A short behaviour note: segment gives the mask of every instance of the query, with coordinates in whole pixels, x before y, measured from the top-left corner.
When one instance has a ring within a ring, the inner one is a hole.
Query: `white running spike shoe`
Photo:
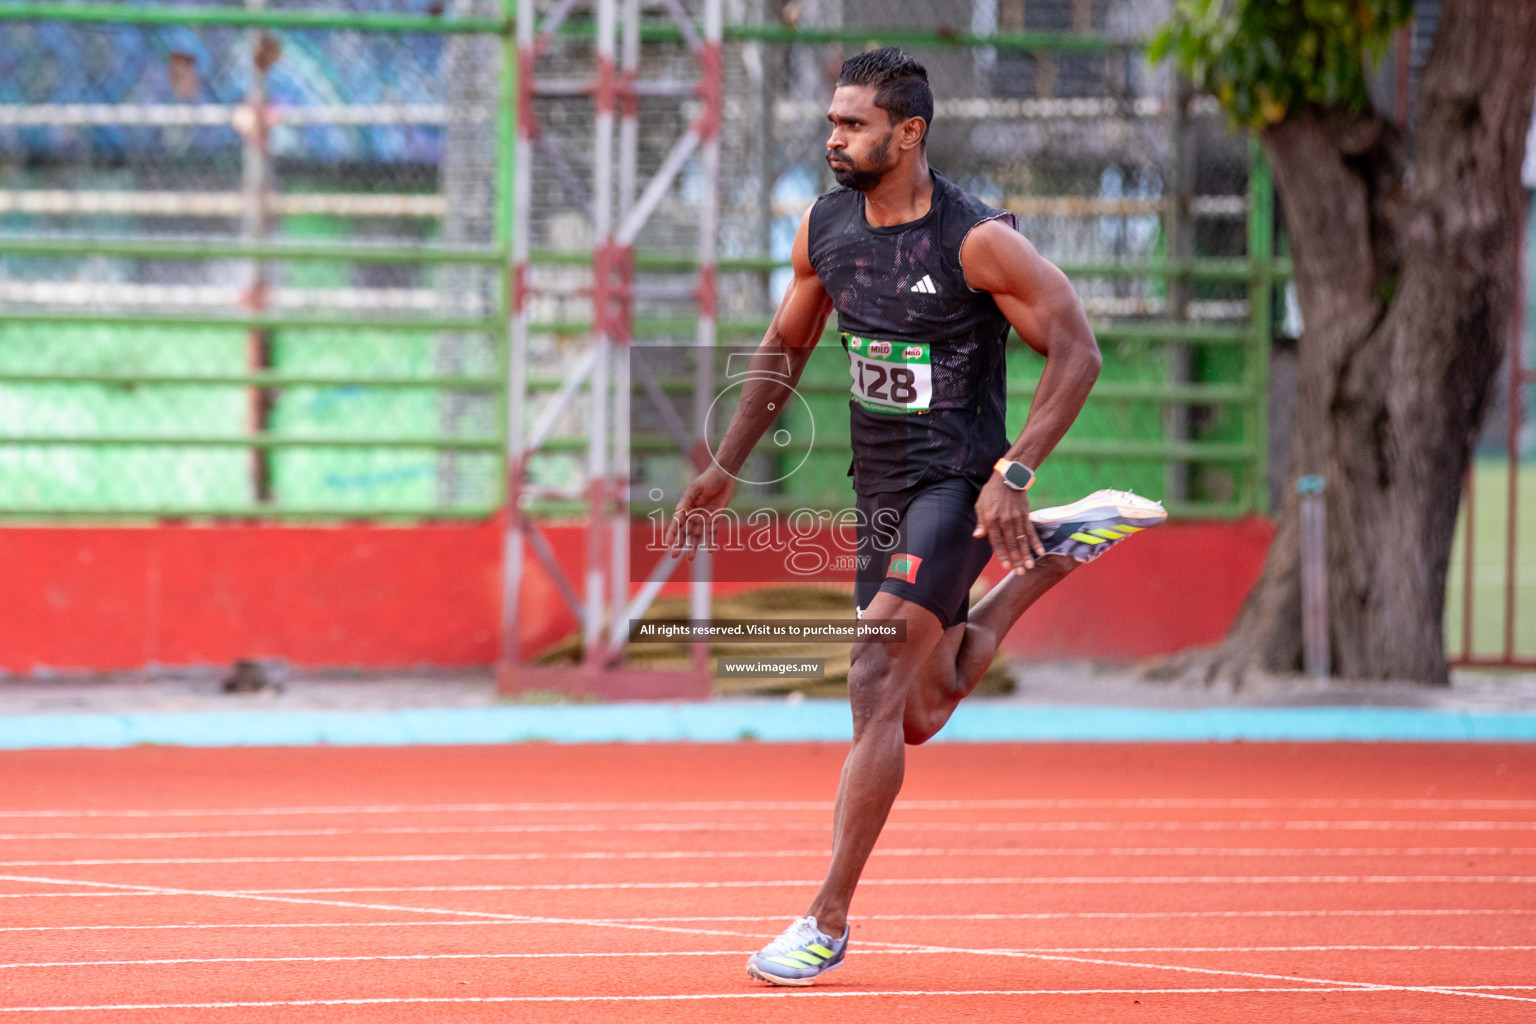
[[[776,939],[750,958],[746,967],[748,976],[780,986],[808,986],[822,974],[841,965],[847,948],[850,928],[846,927],[841,937],[836,939],[820,931],[814,916],[804,916],[797,919]]]
[[[1064,555],[1082,563],[1091,561],[1125,538],[1166,521],[1167,515],[1161,503],[1124,491],[1105,489],[1094,492],[1071,504],[1036,510],[1031,513],[1030,518],[1047,555]]]

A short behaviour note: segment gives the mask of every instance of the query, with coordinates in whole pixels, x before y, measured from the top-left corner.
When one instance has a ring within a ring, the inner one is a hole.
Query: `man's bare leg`
[[[912,681],[944,633],[939,621],[930,611],[887,592],[878,593],[862,617],[869,619],[905,619],[905,643],[855,645],[848,682],[855,737],[842,772],[835,812],[833,851],[827,877],[806,913],[816,918],[819,929],[835,937],[842,935],[854,889],[901,786],[904,773],[904,713]]]
[[[904,739],[909,744],[921,744],[941,730],[959,702],[972,692],[994,660],[1004,636],[1024,612],[1079,565],[1070,557],[1045,556],[1022,576],[1009,573],[969,611],[968,621],[947,629],[911,684],[904,716]]]

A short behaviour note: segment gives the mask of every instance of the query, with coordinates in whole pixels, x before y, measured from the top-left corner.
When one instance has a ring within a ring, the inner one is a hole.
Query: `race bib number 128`
[[[851,392],[855,401],[871,411],[890,413],[916,413],[929,411],[932,397],[932,383],[929,345],[925,343],[908,343],[867,339],[845,333],[844,341],[850,360]]]

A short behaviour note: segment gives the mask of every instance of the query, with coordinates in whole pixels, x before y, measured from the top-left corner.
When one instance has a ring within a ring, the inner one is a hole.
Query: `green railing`
[[[443,244],[418,230],[409,242],[381,245],[339,239],[295,240],[282,235],[349,231],[345,217],[279,219],[261,235],[184,238],[74,231],[63,237],[15,227],[16,214],[0,215],[0,258],[14,267],[50,266],[50,261],[152,261],[161,267],[250,260],[270,277],[297,276],[346,284],[357,267],[393,268],[427,282],[454,268],[477,268],[492,282],[484,312],[465,317],[419,310],[203,308],[187,311],[123,309],[104,303],[0,308],[0,417],[7,404],[23,413],[0,421],[0,516],[24,519],[46,517],[485,518],[503,504],[509,204],[515,88],[510,2],[496,18],[457,18],[359,11],[273,10],[142,5],[20,3],[0,6],[0,28],[35,22],[89,26],[135,26],[149,33],[188,28],[298,33],[297,53],[325,33],[494,36],[502,60],[485,144],[494,148],[494,231],[481,245]],[[433,366],[435,351],[459,336],[476,339],[477,364],[456,370]],[[439,409],[448,399],[479,403],[480,417],[469,429],[444,429]],[[436,482],[445,459],[476,484],[445,500]]]

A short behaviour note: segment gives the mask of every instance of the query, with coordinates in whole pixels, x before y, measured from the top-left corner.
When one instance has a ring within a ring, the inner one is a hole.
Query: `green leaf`
[[[1413,0],[1175,0],[1173,14],[1154,39],[1149,55],[1156,62],[1171,60],[1198,87],[1216,96],[1228,115],[1237,123],[1257,128],[1308,106],[1359,109],[1368,107],[1365,66],[1384,52],[1396,30],[1412,16]]]

